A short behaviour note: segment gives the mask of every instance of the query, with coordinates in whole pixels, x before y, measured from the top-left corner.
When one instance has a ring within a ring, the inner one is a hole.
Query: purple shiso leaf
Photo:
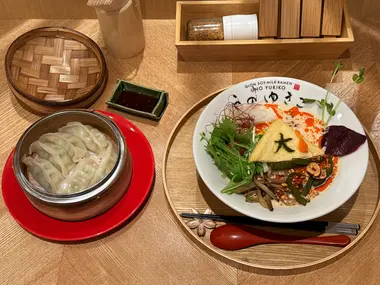
[[[340,156],[344,156],[352,153],[357,150],[360,146],[366,142],[367,137],[352,130],[343,126],[328,126],[327,132],[324,136],[322,140],[322,146],[327,148],[326,149],[325,153],[329,155]]]

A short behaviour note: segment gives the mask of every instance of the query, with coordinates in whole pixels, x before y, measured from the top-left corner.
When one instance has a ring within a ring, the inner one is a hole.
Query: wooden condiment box
[[[269,39],[226,41],[187,41],[187,23],[189,20],[196,19],[218,17],[237,14],[259,14],[259,0],[229,0],[227,1],[181,1],[177,2],[176,20],[176,45],[178,52],[178,60],[183,61],[217,61],[262,60],[316,59],[332,59],[340,57],[352,44],[354,41],[347,4],[345,4],[344,9],[342,33],[340,37],[285,39]]]

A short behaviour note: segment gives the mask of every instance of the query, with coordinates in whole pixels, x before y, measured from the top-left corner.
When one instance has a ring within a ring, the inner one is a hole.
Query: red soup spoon
[[[226,224],[215,229],[211,232],[210,239],[212,244],[220,249],[229,250],[237,250],[261,244],[282,243],[302,244],[325,245],[341,247],[344,247],[350,243],[351,239],[346,235],[340,235],[317,237],[311,237],[305,238],[297,236],[284,235],[270,232],[242,225],[236,225]]]

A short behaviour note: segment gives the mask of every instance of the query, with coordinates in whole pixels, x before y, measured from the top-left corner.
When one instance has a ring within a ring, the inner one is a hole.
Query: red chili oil
[[[338,169],[338,164],[339,158],[337,157],[333,157],[334,169],[332,174],[323,185],[313,188],[319,192],[326,190],[333,181],[337,173]],[[308,180],[304,178],[306,177],[299,177],[297,176],[292,179],[292,184],[297,186],[298,188],[298,185],[301,185],[300,190],[302,189],[302,184],[303,186],[306,182]],[[295,172],[305,175],[307,172],[306,167],[302,167],[295,169]],[[326,156],[324,161],[318,164],[321,168],[325,168],[329,167],[328,163],[327,162],[327,156]]]
[[[255,132],[258,134],[262,134],[267,130],[265,129],[269,128],[270,124],[265,122],[266,123],[260,123],[255,125]]]
[[[278,105],[276,104],[265,104],[266,107],[271,108],[276,115],[278,119],[282,119],[283,118],[278,111]]]
[[[158,102],[158,98],[141,93],[126,91],[121,91],[121,92],[116,100],[116,103],[125,107],[150,113],[153,111]]]

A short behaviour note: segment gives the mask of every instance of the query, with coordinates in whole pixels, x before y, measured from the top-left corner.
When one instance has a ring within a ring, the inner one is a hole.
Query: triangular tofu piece
[[[272,123],[258,143],[251,154],[249,160],[251,162],[274,162],[289,161],[298,158],[309,158],[325,154],[323,150],[317,146],[313,145],[305,140],[299,133],[297,134],[295,130],[281,120],[277,120]]]

